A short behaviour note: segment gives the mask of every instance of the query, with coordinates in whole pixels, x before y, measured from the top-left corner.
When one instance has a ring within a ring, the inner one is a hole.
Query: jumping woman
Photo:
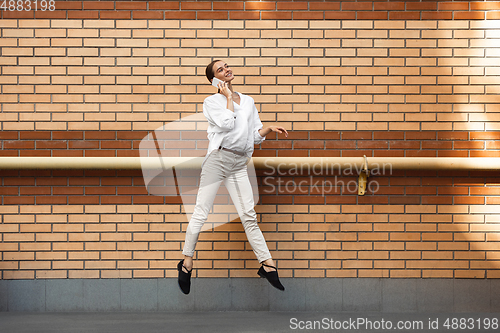
[[[252,97],[234,91],[231,83],[234,78],[233,71],[224,61],[214,60],[206,68],[207,79],[211,82],[215,78],[220,80],[217,93],[206,98],[203,105],[203,113],[209,122],[208,131],[209,144],[207,154],[203,162],[199,187],[194,211],[187,228],[183,251],[184,259],[178,263],[178,284],[184,295],[190,292],[190,280],[193,267],[193,256],[200,231],[208,216],[221,183],[225,185],[237,210],[249,242],[261,266],[258,271],[258,275],[268,280],[271,285],[281,290],[285,289],[279,280],[278,273],[262,233],[257,223],[257,217],[254,207],[253,193],[247,170],[247,166],[254,150],[254,144],[259,144],[264,140],[266,135],[272,132],[283,133],[288,137],[288,132],[283,127],[275,126],[263,127]]]

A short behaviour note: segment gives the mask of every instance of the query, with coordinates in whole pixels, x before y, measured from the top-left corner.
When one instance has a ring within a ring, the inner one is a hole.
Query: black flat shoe
[[[184,263],[184,259],[179,262],[177,266],[178,270],[178,283],[181,290],[184,294],[189,294],[190,290],[190,286],[191,282],[190,281],[192,270],[193,269],[189,270],[182,264]],[[184,267],[188,273],[185,272],[181,269]]]
[[[276,267],[264,264],[262,264],[262,265],[258,271],[258,275],[263,278],[265,278],[269,281],[272,286],[280,290],[284,291],[285,289],[283,285],[281,283],[279,279],[278,274]],[[268,267],[273,268],[276,270],[274,271],[266,272],[264,268],[264,266]]]

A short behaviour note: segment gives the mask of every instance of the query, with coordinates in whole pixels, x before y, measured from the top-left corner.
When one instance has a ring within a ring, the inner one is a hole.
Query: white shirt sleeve
[[[258,144],[262,143],[265,139],[265,135],[264,137],[260,135],[259,130],[263,128],[263,126],[259,117],[257,108],[256,107],[254,103],[253,107],[254,117],[254,144]]]
[[[230,131],[234,128],[236,115],[230,110],[222,106],[214,100],[207,98],[203,104],[203,113],[209,122],[213,125],[219,127],[223,131]]]

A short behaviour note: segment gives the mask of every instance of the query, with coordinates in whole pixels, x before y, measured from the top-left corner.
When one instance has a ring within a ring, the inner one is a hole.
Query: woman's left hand
[[[286,137],[288,137],[288,133],[285,128],[278,126],[269,126],[268,128],[273,132],[275,132],[280,133],[280,134],[284,132]]]

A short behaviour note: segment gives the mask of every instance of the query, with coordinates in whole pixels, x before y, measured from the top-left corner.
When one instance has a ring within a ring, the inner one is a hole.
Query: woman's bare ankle
[[[193,258],[188,256],[184,256],[184,265],[186,269],[191,270],[193,266]]]
[[[275,266],[273,259],[268,259],[264,261],[261,263],[269,266]],[[263,266],[265,271],[267,272],[274,271],[275,271],[275,269],[270,267],[264,266]]]

